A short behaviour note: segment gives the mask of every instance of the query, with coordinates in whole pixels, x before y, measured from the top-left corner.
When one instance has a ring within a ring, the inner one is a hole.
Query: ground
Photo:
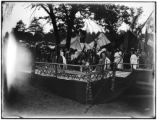
[[[74,117],[72,118],[81,117],[94,117],[113,118],[118,117],[133,118],[150,118],[154,117],[154,106],[153,108],[154,103],[153,102],[154,98],[152,94],[152,91],[148,91],[135,86],[126,91],[120,96],[116,99],[112,101],[106,103],[98,104],[91,106],[87,104],[82,104],[67,98],[64,98],[60,96],[54,94],[50,92],[46,91],[41,87],[36,87],[32,86],[29,82],[25,80],[22,84],[14,85],[14,89],[10,90],[13,92],[9,105],[8,103],[3,105],[2,112],[2,117],[5,118],[44,118],[51,117],[49,118],[64,117]]]

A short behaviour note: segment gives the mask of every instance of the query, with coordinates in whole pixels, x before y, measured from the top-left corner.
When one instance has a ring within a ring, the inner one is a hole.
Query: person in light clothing
[[[117,50],[114,55],[114,61],[117,65],[118,70],[119,69],[123,69],[123,65],[122,62],[123,64],[122,52],[118,50]]]
[[[133,52],[130,59],[131,66],[133,69],[137,69],[138,59],[138,58],[135,53],[136,52]]]
[[[117,67],[119,69],[123,69],[123,62],[122,51],[119,51],[120,59],[119,63]]]
[[[60,51],[60,56],[62,57],[62,61],[64,65],[65,64],[63,67],[63,69],[66,69],[67,68],[66,63],[67,65],[66,57],[65,59],[63,51]]]

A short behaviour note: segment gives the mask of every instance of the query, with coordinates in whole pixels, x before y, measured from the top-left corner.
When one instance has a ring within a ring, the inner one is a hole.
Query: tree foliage
[[[136,8],[138,9],[127,7],[129,6],[110,4],[68,4],[62,3],[58,4],[48,3],[38,3],[34,4],[31,4],[31,9],[35,9],[33,10],[37,12],[38,9],[43,9],[47,14],[47,16],[41,16],[38,18],[34,18],[31,23],[31,24],[28,29],[31,31],[43,33],[43,27],[40,23],[39,20],[43,19],[47,21],[47,23],[52,24],[53,26],[53,30],[47,34],[44,35],[50,36],[45,39],[46,41],[51,35],[52,39],[55,39],[56,46],[59,48],[60,41],[65,37],[62,36],[66,36],[67,45],[66,43],[67,48],[70,48],[70,45],[71,37],[75,36],[79,31],[79,29],[83,27],[83,20],[84,18],[88,18],[93,19],[105,29],[106,33],[106,35],[112,43],[115,43],[124,42],[121,40],[123,37],[117,33],[117,31],[120,25],[124,22],[130,26],[130,30],[134,36],[139,36],[140,30],[142,25],[138,24],[138,19],[142,13],[142,8]],[[21,27],[20,29],[22,30],[24,26],[21,23]]]

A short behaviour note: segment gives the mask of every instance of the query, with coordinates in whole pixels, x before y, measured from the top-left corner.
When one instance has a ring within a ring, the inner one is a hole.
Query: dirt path
[[[136,118],[143,117],[152,117],[152,109],[149,103],[152,102],[150,98],[153,96],[145,95],[141,96],[141,95],[130,94],[126,93],[122,96],[111,102],[95,105],[89,108],[89,110],[85,113],[86,109],[90,106],[89,105],[81,104],[75,101],[61,97],[49,92],[47,92],[41,88],[37,88],[33,86],[30,85],[28,81],[27,81],[22,84],[15,87],[18,92],[15,92],[13,99],[16,99],[10,104],[12,105],[5,106],[2,113],[3,117],[14,117],[31,118],[35,117],[36,118],[40,118],[45,117],[43,118],[51,117],[49,118],[60,117],[105,117],[109,118],[120,117]]]

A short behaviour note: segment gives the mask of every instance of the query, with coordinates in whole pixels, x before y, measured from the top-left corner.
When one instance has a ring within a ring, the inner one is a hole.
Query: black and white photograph
[[[33,119],[52,118],[78,118],[85,119],[89,118],[93,119],[114,119],[118,118],[123,119],[156,119],[156,61],[156,41],[156,1],[67,1],[1,1],[1,119],[16,119],[29,118]]]

